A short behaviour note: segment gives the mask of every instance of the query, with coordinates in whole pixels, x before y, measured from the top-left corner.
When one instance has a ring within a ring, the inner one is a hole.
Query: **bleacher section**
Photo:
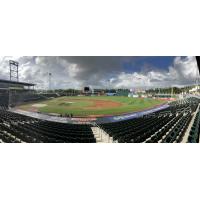
[[[187,129],[192,118],[193,114],[196,110],[200,101],[195,98],[189,98],[191,99],[182,100],[175,102],[171,103],[169,108],[155,113],[150,115],[145,116],[137,119],[128,120],[119,122],[103,124],[99,125],[102,129],[106,131],[115,141],[122,143],[139,143],[143,142],[152,143],[162,142],[166,143],[181,142],[184,135]],[[199,134],[199,123],[196,124],[195,139],[189,141],[197,142]],[[199,118],[195,121],[199,122]]]
[[[9,104],[12,107],[23,104],[24,103],[30,102],[37,101],[45,100],[49,98],[54,98],[58,97],[58,95],[54,93],[49,94],[43,93],[45,94],[38,94],[33,92],[25,91],[24,92],[20,91],[10,92],[10,95],[8,90],[0,90],[0,106],[8,107]],[[10,101],[9,99],[10,97]]]
[[[10,112],[4,109],[5,110],[0,110],[0,142],[14,143],[19,142],[38,143],[42,143],[40,142],[47,143],[95,143],[96,141],[92,132],[90,125],[82,125],[64,124],[55,122],[51,122],[40,120],[33,118]]]
[[[37,94],[31,93],[33,94],[29,93],[18,93],[16,94],[11,94],[10,97],[10,104],[12,107],[23,104],[23,103],[35,101],[43,100],[47,99],[45,97]]]
[[[13,106],[19,105],[24,103],[29,102],[36,101],[45,100],[49,98],[55,98],[59,96],[55,93],[43,93],[37,94],[37,93],[21,92],[17,92],[19,93],[14,93],[13,95],[13,92],[10,96],[11,100],[10,98],[10,104]]]
[[[194,122],[189,134],[188,141],[186,142],[191,143],[199,143],[200,127],[200,111],[199,109],[195,118]]]

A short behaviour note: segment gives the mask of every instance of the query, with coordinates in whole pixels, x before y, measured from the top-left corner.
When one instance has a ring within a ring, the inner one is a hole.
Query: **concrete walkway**
[[[197,109],[193,114],[193,116],[191,121],[187,129],[181,142],[182,143],[187,143],[190,131],[192,127],[197,114],[199,110],[200,105],[199,104]]]

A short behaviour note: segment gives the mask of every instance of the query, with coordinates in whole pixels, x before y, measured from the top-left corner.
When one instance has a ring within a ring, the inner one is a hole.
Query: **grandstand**
[[[9,111],[5,106],[2,106],[0,112],[0,142],[7,142],[11,143],[15,142],[48,143],[87,143],[104,142],[127,143],[140,143],[144,142],[149,143],[178,143],[183,142],[194,143],[199,142],[200,120],[199,99],[193,97],[171,103],[170,103],[168,108],[159,111],[144,115],[142,117],[125,120],[109,123],[102,123],[94,122],[87,124],[82,124],[64,123],[49,121],[27,116]]]
[[[30,116],[14,112],[10,108],[30,101],[37,102],[46,99],[59,97],[59,94],[51,93],[37,93],[34,89],[34,84],[10,81],[5,80],[0,80],[0,142],[17,143],[23,142],[34,143],[94,143],[98,142],[129,143],[178,143],[182,142],[195,143],[199,143],[200,121],[200,112],[199,107],[200,99],[197,97],[189,97],[169,103],[165,109],[151,110],[136,117],[123,116],[117,120],[113,116],[112,120],[109,118],[101,118],[85,123],[71,120],[62,121],[51,120],[48,116],[44,119],[40,119],[40,117]]]
[[[10,112],[6,110],[0,109],[0,142],[17,143],[23,142],[34,143],[62,143],[66,142],[71,143],[93,143],[96,141],[89,125],[83,125],[63,124],[54,122],[50,122],[37,119]]]
[[[186,137],[186,142],[199,142],[199,121],[198,123],[199,115],[199,106],[200,100],[193,98],[188,98],[188,99],[175,102],[171,103],[169,107],[164,110],[151,114],[132,120],[127,120],[119,122],[113,123],[107,123],[99,125],[116,141],[121,142],[134,142],[139,143],[143,142],[152,143],[159,143],[157,142],[168,143],[183,142]],[[187,137],[188,129],[189,125],[194,115],[196,120],[190,133]],[[194,112],[198,111],[197,114]]]
[[[34,100],[35,99],[34,92],[34,84],[27,83],[15,81],[4,80],[0,80],[0,95],[1,99],[0,102],[0,106],[6,107],[13,106],[17,105],[30,100]]]
[[[34,89],[35,84],[29,83],[20,82],[16,81],[2,80],[0,78],[0,106],[8,108],[9,107],[14,107],[18,105],[20,105],[27,102],[42,100],[52,97],[56,97],[58,96],[54,93],[49,94],[45,93],[42,94],[38,94]]]

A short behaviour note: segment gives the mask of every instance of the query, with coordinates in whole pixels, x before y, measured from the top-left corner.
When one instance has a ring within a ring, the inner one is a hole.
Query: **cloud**
[[[121,74],[115,79],[115,83],[117,88],[124,87],[129,87],[127,88],[134,87],[150,88],[159,87],[168,87],[175,86],[179,87],[194,84],[198,76],[198,71],[196,62],[195,57],[185,57],[187,58],[180,57],[176,57],[173,62],[171,66],[164,70],[155,70],[157,69],[146,71],[145,73],[141,72],[139,74],[138,72],[128,73],[121,72]]]
[[[21,57],[14,57],[9,56],[5,57],[0,57],[0,79],[9,79],[9,71],[8,62],[10,59],[14,59],[20,63],[20,81],[31,82],[36,83],[38,88],[44,89],[48,88],[48,72],[52,73],[52,89],[67,88],[82,88],[85,86],[90,86],[94,88],[106,88],[110,87],[117,88],[128,88],[139,87],[146,88],[157,87],[180,86],[193,84],[197,76],[197,69],[195,57],[176,57],[171,65],[164,69],[153,66],[146,63],[142,66],[136,66],[135,61],[141,59],[145,59],[145,57],[112,57],[108,56],[88,57],[48,57],[43,56]],[[132,68],[128,70],[123,67],[128,64]]]

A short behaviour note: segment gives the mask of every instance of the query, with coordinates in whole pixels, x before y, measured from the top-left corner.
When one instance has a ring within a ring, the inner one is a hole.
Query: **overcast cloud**
[[[183,86],[193,84],[197,76],[197,67],[195,57],[175,57],[173,62],[168,67],[162,68],[158,66],[150,66],[148,63],[143,66],[135,66],[134,63],[139,59],[145,59],[145,57],[45,57],[41,56],[23,57],[17,57],[8,56],[4,57],[0,57],[0,79],[9,79],[9,71],[8,62],[10,59],[18,61],[20,64],[19,72],[20,77],[20,81],[36,83],[38,88],[44,89],[48,89],[48,73],[52,73],[52,82],[51,87],[54,89],[75,88],[79,89],[85,86],[90,86],[94,88],[130,88],[139,87],[146,88],[176,86]],[[130,64],[128,69],[124,67],[126,63]]]

